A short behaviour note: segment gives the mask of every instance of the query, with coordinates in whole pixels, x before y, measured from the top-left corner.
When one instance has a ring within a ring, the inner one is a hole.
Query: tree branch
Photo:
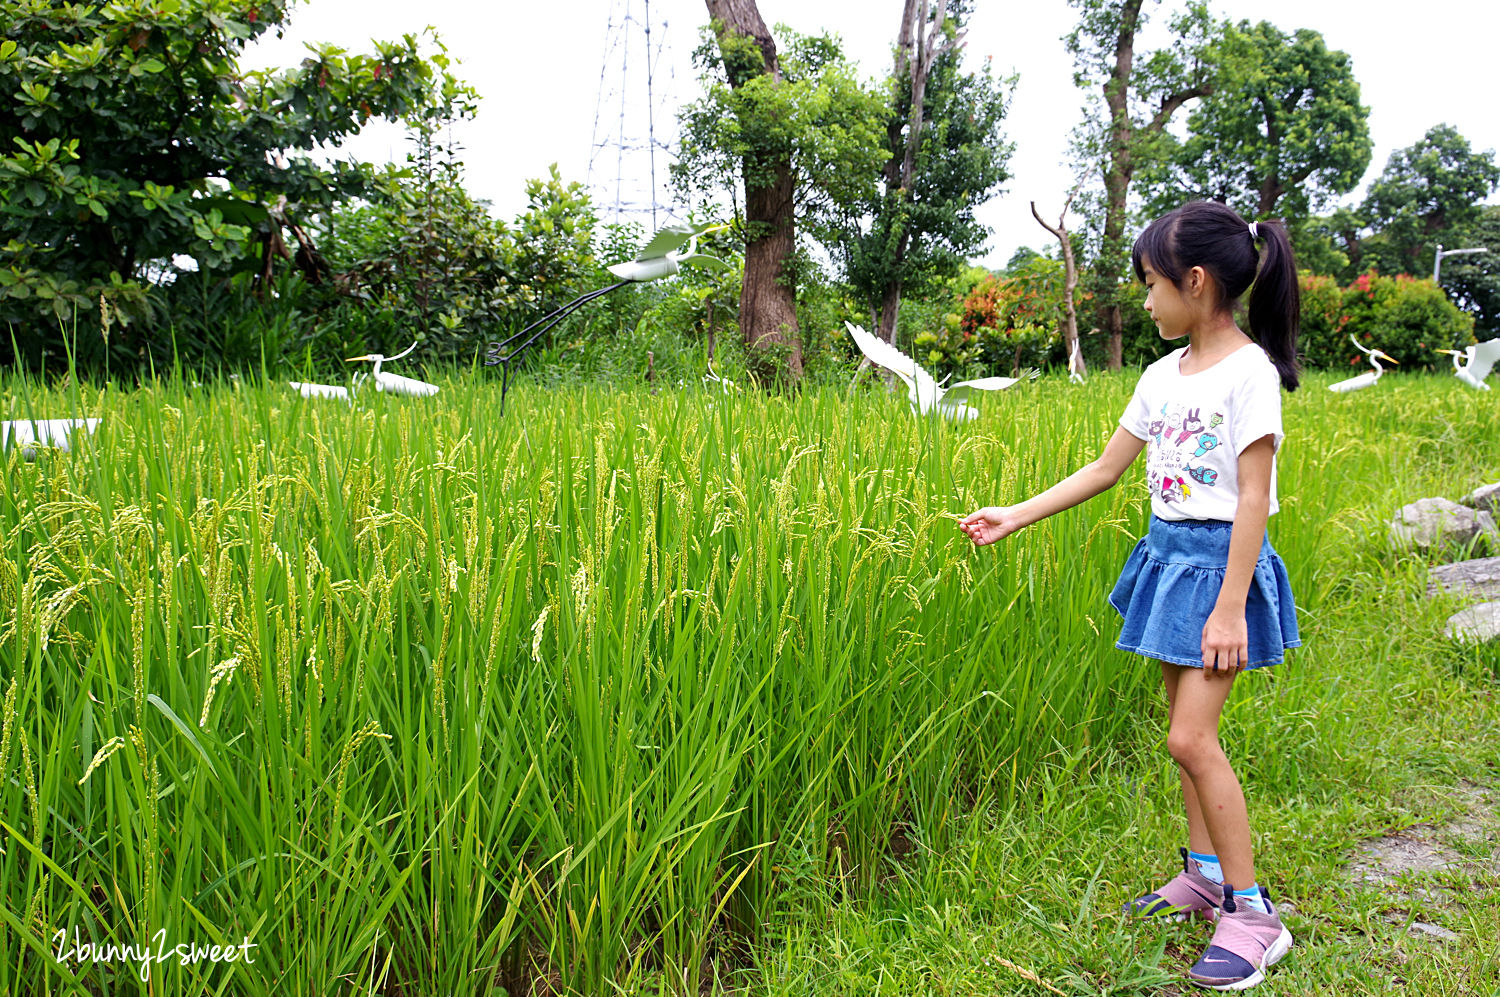
[[[1215,88],[1211,85],[1199,85],[1164,97],[1161,106],[1150,122],[1143,130],[1152,133],[1160,132],[1174,113],[1189,100],[1214,94]]]

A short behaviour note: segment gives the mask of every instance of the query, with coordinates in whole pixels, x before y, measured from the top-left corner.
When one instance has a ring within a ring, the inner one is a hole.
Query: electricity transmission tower
[[[590,152],[587,183],[604,218],[613,222],[638,221],[656,231],[671,213],[663,194],[676,131],[672,100],[676,74],[668,56],[667,21],[653,18],[652,0],[613,0],[607,27]]]

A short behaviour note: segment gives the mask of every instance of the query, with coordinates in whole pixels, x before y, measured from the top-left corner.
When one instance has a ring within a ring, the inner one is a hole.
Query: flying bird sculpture
[[[76,419],[22,420],[0,422],[0,451],[11,446],[19,447],[25,460],[35,460],[37,446],[52,447],[66,451],[71,450],[71,436],[80,431],[91,435],[101,421],[97,418]]]
[[[488,343],[485,365],[502,365],[502,413],[512,363],[547,332],[582,306],[629,284],[647,282],[676,275],[684,265],[726,270],[728,265],[718,258],[696,252],[696,242],[701,235],[728,227],[724,225],[691,226],[672,222],[659,230],[633,260],[611,265],[606,269],[620,279],[612,285],[582,294],[503,340]]]
[[[1495,365],[1500,359],[1500,337],[1467,347],[1465,351],[1447,350],[1437,350],[1437,352],[1452,355],[1455,376],[1469,386],[1482,390],[1491,390],[1486,380]],[[1460,365],[1460,357],[1465,358],[1466,362]]]
[[[1368,349],[1360,345],[1352,334],[1350,338],[1355,347],[1367,355],[1373,371],[1329,385],[1329,390],[1337,392],[1345,392],[1358,390],[1370,387],[1378,381],[1385,371],[1376,360],[1381,359],[1393,364],[1399,363],[1379,349]]]
[[[864,355],[870,362],[893,372],[907,385],[909,401],[914,411],[923,414],[935,411],[948,418],[971,420],[979,415],[979,410],[959,400],[975,391],[995,391],[1009,388],[1022,380],[1034,379],[1040,372],[1034,368],[1022,371],[1020,377],[992,377],[963,381],[945,388],[917,363],[896,348],[856,325],[846,322],[846,328]]]

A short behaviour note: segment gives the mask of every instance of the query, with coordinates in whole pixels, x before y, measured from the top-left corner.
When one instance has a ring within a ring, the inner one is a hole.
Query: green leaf
[[[215,779],[219,779],[219,774],[212,760],[199,741],[192,729],[156,694],[147,694],[147,702],[154,707],[170,721],[196,751],[203,760],[207,764]]]
[[[218,211],[223,220],[242,225],[251,225],[266,221],[269,217],[269,213],[265,207],[256,203],[237,198],[223,197],[201,198],[193,202],[195,206],[200,205],[212,211]]]
[[[11,58],[16,52],[18,48],[17,42],[13,40],[8,39],[0,43],[0,60],[5,60]]]
[[[166,69],[166,65],[159,60],[153,57],[149,57],[136,63],[144,73],[160,73]]]

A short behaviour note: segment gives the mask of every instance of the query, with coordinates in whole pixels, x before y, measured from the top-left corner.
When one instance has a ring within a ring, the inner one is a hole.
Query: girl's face
[[[1144,279],[1148,291],[1143,305],[1157,325],[1162,338],[1169,341],[1176,340],[1187,334],[1197,313],[1187,296],[1171,281],[1157,273],[1148,260],[1142,260]]]

